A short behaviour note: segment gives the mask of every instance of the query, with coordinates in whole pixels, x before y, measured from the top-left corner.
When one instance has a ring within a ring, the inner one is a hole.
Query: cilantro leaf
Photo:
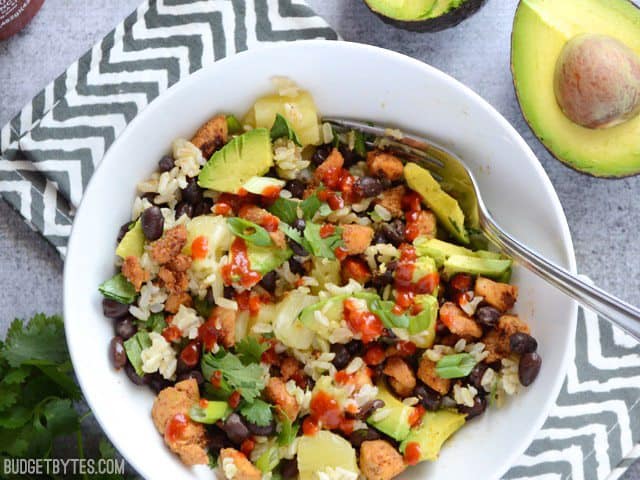
[[[310,247],[310,251],[313,255],[330,259],[335,259],[335,249],[343,245],[341,234],[342,234],[342,228],[336,227],[334,232],[330,235],[323,238],[320,233],[322,225],[311,222],[307,222],[304,232],[304,237],[307,241]]]
[[[226,116],[227,126],[228,132],[231,134],[239,134],[243,132],[243,128],[242,125],[238,119],[233,115],[228,115]]]
[[[314,193],[301,202],[299,205],[303,214],[303,218],[306,220],[311,220],[322,204],[322,201],[318,197],[316,193]]]
[[[4,384],[0,384],[0,412],[1,412],[11,407],[17,403],[19,397],[20,391],[20,386],[17,384],[6,384],[2,383]]]
[[[354,132],[355,136],[354,151],[359,157],[366,158],[367,154],[365,139],[364,135],[362,132],[355,130]]]
[[[247,336],[238,343],[235,346],[237,354],[244,364],[256,363],[260,363],[262,354],[269,348],[269,343],[260,343],[254,336]]]
[[[279,446],[289,446],[293,441],[296,437],[299,429],[299,424],[293,422],[289,419],[287,415],[280,415],[281,423],[281,429],[277,440]]]
[[[79,427],[79,420],[77,412],[73,407],[72,403],[69,399],[53,398],[44,403],[41,409],[41,420],[44,419],[46,428],[50,431],[53,436],[68,434],[75,432]]]
[[[71,375],[73,371],[70,360],[60,365],[42,365],[38,366],[39,370],[46,376],[60,387],[64,393],[66,393],[70,398],[75,400],[81,398],[81,393],[77,385]]]
[[[302,146],[298,138],[296,133],[287,119],[280,114],[276,112],[275,120],[270,132],[271,138],[274,141],[280,138],[284,137],[288,139],[293,141],[297,146]]]
[[[131,304],[136,299],[137,293],[133,285],[120,273],[107,280],[98,287],[99,291],[105,297],[124,304]]]
[[[8,429],[14,429],[19,428],[26,424],[31,419],[32,415],[31,410],[21,405],[17,405],[12,408],[0,413],[0,427]]]
[[[61,317],[47,317],[42,314],[37,314],[25,328],[22,320],[15,319],[9,328],[5,344],[0,354],[12,367],[19,367],[23,365],[46,365],[62,363],[69,359],[64,334],[63,322]]]
[[[305,238],[301,235],[299,231],[285,223],[281,222],[279,228],[286,236],[295,242],[303,247],[307,252],[311,251],[309,244]]]
[[[260,399],[255,399],[252,403],[246,404],[240,408],[240,412],[247,421],[258,426],[267,426],[273,421],[273,416],[270,404]]]
[[[248,402],[253,402],[256,397],[258,397],[265,386],[263,378],[263,369],[258,364],[254,363],[245,366],[236,355],[229,352],[222,351],[215,355],[209,353],[203,356],[201,362],[202,371],[205,378],[210,378],[215,371],[221,371],[223,380],[231,389],[239,391],[242,397]]]
[[[124,342],[124,345],[127,356],[132,365],[139,376],[144,376],[144,372],[142,370],[142,363],[141,354],[143,350],[151,346],[151,341],[147,332],[143,330],[139,330],[135,335]]]
[[[143,327],[150,331],[161,333],[167,326],[164,314],[161,312],[157,313],[154,313],[150,315],[146,322],[141,322],[144,324]],[[196,299],[195,306],[197,310],[198,308],[198,299]],[[198,310],[199,314],[201,312]],[[207,315],[205,318],[209,317]]]
[[[297,220],[298,216],[297,214],[298,202],[292,200],[279,197],[273,203],[269,208],[268,206],[268,211],[279,218],[283,222],[287,224],[293,224]]]

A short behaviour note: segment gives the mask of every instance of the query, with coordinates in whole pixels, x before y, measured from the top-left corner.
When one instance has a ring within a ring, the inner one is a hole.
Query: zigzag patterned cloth
[[[36,96],[0,133],[0,193],[23,217],[64,255],[74,211],[93,172],[114,140],[145,106],[170,86],[213,61],[260,44],[311,38],[337,39],[337,34],[301,0],[150,0],[145,2],[110,33]],[[640,424],[638,412],[640,393],[640,347],[632,339],[590,313],[583,314],[576,337],[576,354],[557,402],[542,430],[504,478],[615,480],[640,454]]]

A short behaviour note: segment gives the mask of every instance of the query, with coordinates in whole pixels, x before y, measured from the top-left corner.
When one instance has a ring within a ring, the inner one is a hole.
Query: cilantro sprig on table
[[[78,442],[78,457],[83,457],[83,442],[80,427],[82,420],[88,415],[80,416],[76,408],[82,397],[73,377],[73,372],[65,340],[62,317],[56,316],[49,317],[38,313],[27,325],[21,320],[14,320],[8,330],[5,341],[0,343],[0,458],[51,458],[54,443],[60,436],[75,434]],[[113,458],[115,451],[106,440],[100,443],[101,458]],[[112,476],[108,478],[123,478],[120,476]]]

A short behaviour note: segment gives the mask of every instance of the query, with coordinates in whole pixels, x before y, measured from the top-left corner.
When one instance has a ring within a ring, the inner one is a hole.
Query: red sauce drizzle
[[[266,186],[261,193],[262,196],[272,199],[278,198],[279,195],[282,188],[274,185],[272,186]]]
[[[418,442],[409,442],[405,448],[404,457],[405,462],[409,465],[416,465],[420,460],[421,454],[421,450],[420,446]]]
[[[201,340],[206,351],[211,351],[217,343],[219,332],[215,325],[215,318],[209,318],[206,322],[201,325],[198,330],[198,336],[199,340]]]
[[[312,398],[310,404],[310,422],[320,428],[320,426],[329,430],[338,429],[349,435],[353,431],[354,421],[344,417],[344,412],[334,397],[324,391],[319,391]],[[304,421],[303,423],[303,433],[304,431]]]
[[[198,340],[192,340],[183,348],[180,354],[180,359],[186,366],[191,367],[197,365],[200,359],[201,345]]]
[[[368,343],[378,338],[384,332],[384,326],[379,318],[374,314],[366,310],[359,310],[359,306],[354,300],[349,298],[344,300],[343,304],[344,312],[344,316],[348,326],[355,333],[360,333],[363,343]]]
[[[374,345],[368,349],[364,355],[363,359],[367,365],[376,366],[381,364],[386,358],[385,351],[380,345]]]
[[[193,241],[191,245],[191,255],[193,259],[202,259],[206,258],[209,250],[208,239],[206,236],[203,235],[196,237]]]
[[[165,434],[167,441],[172,443],[181,440],[184,435],[188,422],[186,416],[182,413],[178,413],[171,418],[167,424],[165,431]]]
[[[422,418],[425,412],[425,408],[421,405],[416,405],[418,406],[415,406],[411,414],[408,419],[409,423],[412,427],[414,427],[420,424],[422,420]]]
[[[162,331],[162,335],[169,343],[177,341],[182,337],[182,333],[180,329],[174,325],[169,325]]]
[[[242,238],[236,237],[231,246],[230,252],[231,262],[222,267],[222,275],[226,285],[230,285],[237,282],[246,288],[250,288],[259,282],[261,277],[259,273],[251,270],[245,241]]]
[[[439,274],[435,272],[426,275],[414,283],[413,276],[415,268],[416,254],[414,247],[408,244],[402,244],[400,247],[401,254],[395,274],[396,302],[394,309],[394,313],[400,313],[406,310],[414,304],[415,296],[421,294],[431,294],[439,284]]]
[[[410,191],[402,198],[402,206],[405,213],[406,224],[405,233],[405,239],[411,243],[419,235],[420,231],[418,220],[422,209],[421,204],[421,198],[416,192]]]
[[[240,403],[241,399],[241,395],[240,391],[236,390],[229,396],[228,401],[228,403],[230,407],[234,409],[237,408]]]
[[[222,371],[218,370],[217,370],[215,371],[214,371],[210,379],[210,383],[215,387],[218,388],[221,386],[223,375],[222,376]]]

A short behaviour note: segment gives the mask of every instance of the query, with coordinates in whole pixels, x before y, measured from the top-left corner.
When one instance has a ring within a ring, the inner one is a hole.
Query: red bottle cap
[[[45,0],[3,0],[0,4],[0,41],[4,40],[17,33],[24,28],[40,9]]]

